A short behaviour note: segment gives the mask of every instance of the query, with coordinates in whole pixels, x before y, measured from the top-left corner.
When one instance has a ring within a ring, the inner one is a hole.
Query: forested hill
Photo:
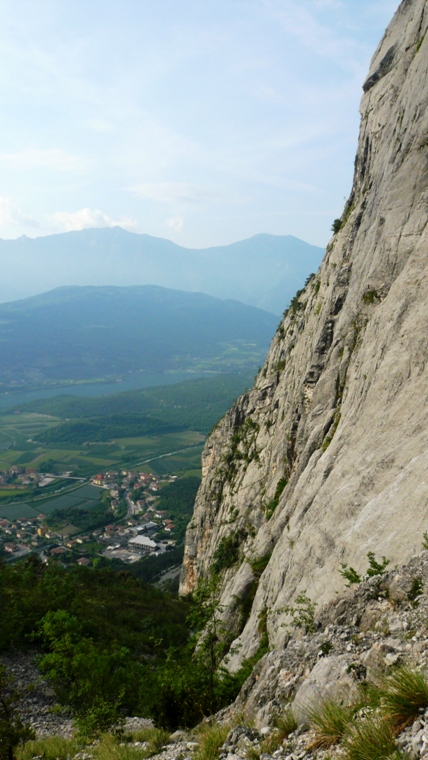
[[[59,395],[52,398],[38,399],[19,405],[19,410],[55,416],[61,418],[81,420],[97,417],[105,418],[109,415],[133,415],[144,414],[174,425],[201,431],[207,433],[223,415],[225,411],[242,392],[251,385],[252,377],[251,372],[231,375],[216,375],[210,378],[199,378],[168,386],[153,387],[96,397],[83,398],[72,395]]]
[[[251,385],[252,376],[245,374],[217,375],[210,378],[202,378],[173,385],[136,390],[94,398],[82,398],[71,395],[60,395],[53,398],[35,400],[19,405],[18,412],[33,412],[59,418],[63,423],[49,428],[43,435],[37,435],[38,439],[51,443],[82,443],[86,441],[107,441],[113,438],[152,433],[160,434],[175,430],[195,430],[207,435],[238,395]]]
[[[0,382],[24,381],[35,382],[81,379],[118,378],[130,372],[159,372],[182,369],[236,369],[254,367],[264,358],[278,319],[271,313],[230,300],[225,301],[199,293],[189,293],[152,286],[130,287],[76,287],[60,288],[35,297],[0,305],[0,348],[3,358],[0,374]]]

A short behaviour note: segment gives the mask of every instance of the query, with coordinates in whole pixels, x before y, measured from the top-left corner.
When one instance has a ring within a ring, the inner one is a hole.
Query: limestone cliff
[[[181,582],[182,594],[192,590],[200,578],[207,577],[213,564],[220,574],[225,620],[239,644],[229,666],[233,667],[257,651],[261,637],[267,633],[271,648],[283,646],[285,606],[302,591],[318,603],[329,601],[344,582],[337,570],[343,561],[361,571],[367,567],[367,551],[390,558],[393,564],[405,562],[421,547],[422,534],[428,527],[428,232],[428,9],[425,0],[403,0],[374,55],[362,98],[361,125],[352,192],[320,269],[292,302],[273,339],[267,360],[251,391],[240,398],[211,434],[203,453],[203,479],[188,532]]]

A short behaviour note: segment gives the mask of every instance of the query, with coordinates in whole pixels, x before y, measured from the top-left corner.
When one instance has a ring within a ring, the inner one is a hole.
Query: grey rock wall
[[[206,444],[203,456],[203,479],[187,534],[181,588],[183,595],[209,574],[214,562],[221,565],[221,604],[236,647],[228,665],[232,670],[257,651],[263,636],[268,636],[270,648],[282,648],[286,637],[287,607],[302,592],[318,603],[328,603],[345,584],[338,571],[341,562],[350,564],[360,572],[366,569],[368,550],[391,559],[392,564],[404,563],[421,548],[422,534],[428,527],[428,231],[428,10],[425,0],[403,0],[373,57],[361,104],[361,125],[352,191],[342,217],[340,230],[333,236],[320,269],[292,303],[272,341],[267,360],[251,391],[240,398],[218,425]],[[240,548],[225,559],[231,541]]]

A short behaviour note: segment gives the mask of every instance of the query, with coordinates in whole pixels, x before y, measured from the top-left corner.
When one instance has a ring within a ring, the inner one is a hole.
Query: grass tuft
[[[125,735],[124,741],[133,742],[143,742],[147,745],[144,750],[139,750],[140,754],[140,758],[148,758],[160,752],[163,746],[169,742],[170,734],[164,729],[152,727],[147,727],[130,733]]]
[[[325,700],[318,708],[314,708],[309,715],[310,724],[314,731],[314,739],[311,744],[311,748],[328,748],[338,743],[344,736],[352,719],[354,710],[352,707],[340,705],[332,700]]]
[[[90,748],[90,755],[97,760],[143,760],[146,756],[145,751],[126,743],[117,737],[111,734],[104,734],[96,746]]]
[[[379,689],[380,695],[380,707],[383,715],[390,724],[393,731],[397,734],[410,724],[418,717],[419,709],[428,707],[428,682],[426,677],[422,672],[406,667],[400,667],[384,680]]]
[[[388,760],[395,759],[399,757],[398,751],[393,732],[389,723],[381,717],[368,717],[349,728],[349,732],[343,741],[343,746],[345,750],[345,756],[346,760]]]
[[[283,714],[276,716],[274,723],[275,729],[263,742],[261,748],[262,753],[272,754],[283,742],[287,737],[297,729],[298,724],[290,706]]]
[[[197,730],[195,740],[199,742],[199,747],[194,756],[194,760],[217,760],[220,747],[223,745],[231,728],[231,724],[202,724]]]

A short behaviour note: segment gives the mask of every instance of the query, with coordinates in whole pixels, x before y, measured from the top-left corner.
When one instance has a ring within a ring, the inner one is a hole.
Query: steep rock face
[[[218,425],[207,442],[203,456],[203,479],[187,534],[180,592],[187,593],[215,567],[221,575],[221,602],[225,621],[236,641],[229,667],[237,668],[244,657],[255,654],[263,637],[273,649],[283,646],[288,605],[302,592],[318,603],[328,602],[345,583],[338,572],[341,562],[365,571],[368,551],[391,558],[392,564],[406,562],[421,546],[422,534],[428,527],[428,391],[426,362],[428,357],[428,36],[428,9],[424,0],[403,0],[373,58],[362,101],[360,134],[352,191],[341,220],[341,228],[332,238],[320,269],[292,303],[276,333],[265,364],[252,390],[239,399]]]

